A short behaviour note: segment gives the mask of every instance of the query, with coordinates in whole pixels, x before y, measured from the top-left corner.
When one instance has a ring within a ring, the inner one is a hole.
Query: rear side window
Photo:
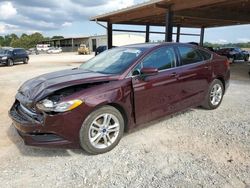
[[[207,61],[205,60],[210,60],[212,56],[213,55],[207,52],[202,50],[198,50],[201,55],[202,55],[204,60]]]
[[[27,53],[24,51],[26,50],[21,49],[15,49],[14,52],[19,55]]]
[[[163,47],[161,48],[156,50],[150,54],[144,59],[142,63],[143,67],[157,68],[159,70],[163,70],[175,67],[176,59],[176,57],[174,49],[170,47]]]
[[[187,65],[197,63],[203,61],[203,57],[202,56],[199,52],[199,51],[194,48],[190,47],[180,46],[182,47],[178,47],[178,48],[180,55],[182,65]]]

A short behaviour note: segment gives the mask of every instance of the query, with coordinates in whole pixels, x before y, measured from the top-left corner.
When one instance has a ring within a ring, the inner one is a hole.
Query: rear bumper
[[[80,148],[79,139],[79,131],[81,127],[83,120],[76,114],[80,113],[75,112],[50,116],[45,114],[41,115],[43,118],[39,120],[35,118],[30,118],[21,111],[19,107],[17,101],[12,107],[9,112],[9,116],[10,116],[17,131],[23,140],[26,145],[43,147],[58,148],[65,148],[76,149]],[[78,118],[78,121],[73,121]]]

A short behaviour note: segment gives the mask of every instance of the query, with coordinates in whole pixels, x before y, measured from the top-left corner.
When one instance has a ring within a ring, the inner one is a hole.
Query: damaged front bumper
[[[24,106],[17,100],[9,111],[9,115],[13,121],[13,123],[17,131],[24,141],[26,145],[34,146],[49,147],[74,148],[80,148],[79,141],[79,131],[81,127],[83,120],[77,116],[78,113],[68,113],[51,115],[47,114],[39,114],[29,109]]]

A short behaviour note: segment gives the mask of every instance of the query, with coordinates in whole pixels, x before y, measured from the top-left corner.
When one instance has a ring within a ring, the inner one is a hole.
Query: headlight
[[[46,112],[65,112],[70,111],[76,108],[83,103],[83,101],[78,99],[64,102],[58,103],[52,101],[47,99],[44,100],[40,102],[36,105],[39,110]]]
[[[7,60],[7,56],[5,56],[1,58],[3,59],[1,60]]]

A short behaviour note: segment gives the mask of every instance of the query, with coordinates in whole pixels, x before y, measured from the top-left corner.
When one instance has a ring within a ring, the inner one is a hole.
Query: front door
[[[144,123],[165,115],[173,112],[175,109],[174,107],[178,104],[179,100],[179,95],[180,89],[178,79],[179,69],[180,68],[176,67],[177,61],[175,50],[171,47],[162,47],[152,52],[147,56],[142,61],[135,69],[140,69],[143,67],[152,68],[156,68],[159,70],[159,74],[144,77],[141,75],[133,77],[132,81],[134,94],[134,103],[136,122],[138,124]]]

